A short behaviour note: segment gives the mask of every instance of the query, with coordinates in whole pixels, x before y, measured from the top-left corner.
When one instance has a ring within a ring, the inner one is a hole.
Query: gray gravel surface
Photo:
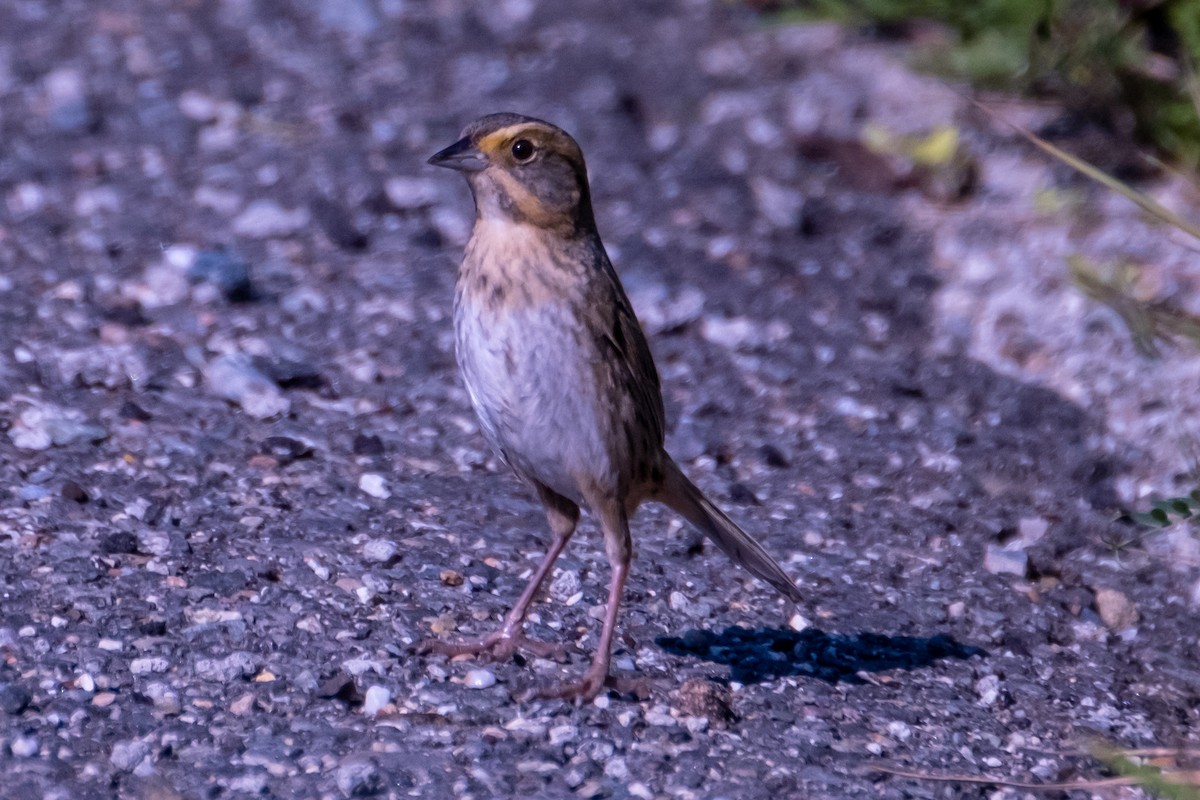
[[[0,771],[4,798],[431,797],[1018,797],[1011,789],[890,777],[876,767],[1054,782],[1103,774],[1080,750],[1093,735],[1124,745],[1196,745],[1200,700],[1197,631],[1186,578],[1137,548],[1118,550],[1110,508],[1121,461],[1092,447],[1100,422],[1055,393],[929,343],[936,277],[928,237],[899,214],[895,186],[846,179],[843,165],[799,143],[820,126],[821,108],[853,109],[853,88],[827,71],[830,29],[764,28],[730,5],[700,2],[286,2],[25,2],[0,4]],[[594,646],[608,572],[590,522],[565,555],[531,629],[575,646],[569,665],[537,660],[492,665],[413,655],[416,639],[487,630],[513,601],[547,540],[540,509],[486,449],[454,372],[449,309],[455,266],[469,226],[470,201],[461,183],[422,164],[472,117],[502,108],[546,117],[574,132],[588,155],[601,229],[654,342],[673,426],[668,445],[692,477],[784,561],[809,598],[799,616],[665,512],[648,508],[636,520],[637,555],[615,657],[622,688],[588,705],[513,702],[513,691],[582,670]]]

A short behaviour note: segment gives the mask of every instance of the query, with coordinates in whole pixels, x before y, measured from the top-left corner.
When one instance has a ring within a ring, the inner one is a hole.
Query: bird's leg
[[[553,539],[547,552],[516,603],[508,613],[499,629],[488,634],[450,642],[434,639],[425,639],[416,646],[419,652],[432,652],[453,656],[469,654],[483,655],[491,660],[502,661],[510,659],[516,650],[523,650],[544,658],[565,659],[565,650],[561,645],[529,639],[523,635],[524,622],[534,598],[576,528],[580,513],[577,505],[540,485],[537,490],[546,510],[547,518],[553,534]]]
[[[620,503],[591,504],[599,517],[604,536],[606,549],[612,573],[604,623],[598,646],[591,665],[580,680],[532,690],[524,695],[525,699],[541,698],[546,699],[556,698],[586,701],[594,698],[608,682],[612,647],[619,609],[632,558],[632,546],[626,513]]]

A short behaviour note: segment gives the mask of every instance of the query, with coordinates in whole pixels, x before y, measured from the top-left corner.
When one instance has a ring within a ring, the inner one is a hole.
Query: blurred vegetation
[[[1102,742],[1094,742],[1089,748],[1094,756],[1116,774],[1133,778],[1135,783],[1154,796],[1172,800],[1200,800],[1200,770],[1186,765],[1195,762],[1198,753],[1192,750],[1160,748],[1124,749]]]
[[[849,24],[874,26],[883,33],[906,33],[921,36],[918,65],[969,80],[976,85],[1057,97],[1073,111],[1119,131],[1136,135],[1187,167],[1200,166],[1200,85],[1194,68],[1200,58],[1200,0],[881,0],[747,0],[751,5],[782,20],[830,18]],[[926,22],[938,23],[937,34],[932,35]]]

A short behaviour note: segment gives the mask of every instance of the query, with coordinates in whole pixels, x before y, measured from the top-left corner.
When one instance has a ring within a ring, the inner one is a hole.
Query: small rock
[[[39,485],[23,485],[17,491],[17,497],[24,502],[35,502],[50,496],[51,493],[49,488]]]
[[[464,684],[467,688],[476,689],[486,689],[495,685],[497,681],[495,674],[489,670],[483,669],[472,669],[466,673],[464,680]]]
[[[975,685],[975,690],[979,698],[978,704],[982,706],[990,706],[995,704],[999,697],[1001,682],[999,676],[993,674],[989,674],[977,681]]]
[[[682,592],[676,591],[671,591],[668,600],[668,605],[671,610],[677,612],[685,613],[691,610],[692,606],[691,601]]]
[[[811,625],[811,621],[807,618],[798,612],[793,614],[789,620],[789,627],[796,631],[804,631]]]
[[[1109,629],[1116,632],[1124,630],[1133,626],[1139,621],[1139,613],[1134,605],[1126,595],[1118,590],[1102,587],[1095,589],[1095,601],[1096,609],[1101,619]]]
[[[247,414],[257,419],[265,419],[285,414],[290,410],[290,402],[273,381],[253,367],[249,359],[242,355],[225,354],[213,359],[204,369],[205,380],[213,394],[239,405]]]
[[[380,499],[388,499],[391,495],[386,479],[383,476],[376,473],[365,473],[360,477],[359,484],[359,489],[370,496]]]
[[[11,683],[0,683],[0,710],[10,715],[16,715],[22,713],[29,705],[32,699],[30,692],[22,685]]]
[[[132,772],[146,757],[149,753],[150,749],[148,744],[139,740],[120,741],[114,745],[111,753],[110,760],[114,767],[123,772]]]
[[[397,543],[389,539],[374,539],[367,542],[363,547],[363,556],[365,560],[374,563],[387,564],[396,556],[399,549]]]
[[[713,726],[723,726],[735,718],[732,706],[732,698],[728,688],[706,678],[691,678],[684,682],[678,691],[678,707],[684,716],[706,718]]]
[[[374,32],[382,24],[375,4],[367,0],[340,0],[334,3],[319,2],[315,4],[318,18],[322,24],[342,33],[357,36],[365,36]]]
[[[385,452],[383,443],[380,437],[374,434],[368,434],[360,433],[355,436],[353,444],[353,452],[357,455],[365,455],[369,456],[380,455]]]
[[[376,685],[372,685],[366,691],[362,710],[363,714],[369,717],[375,717],[385,707],[391,702],[392,693],[387,688]]]
[[[265,796],[269,789],[269,774],[263,770],[256,770],[239,776],[229,781],[228,787],[231,791],[252,796]]]
[[[142,387],[149,378],[150,372],[145,359],[139,351],[129,344],[114,344],[88,347],[75,350],[68,350],[57,353],[54,360],[63,382],[77,386],[116,389],[131,387],[136,389]]]
[[[704,309],[705,295],[696,287],[685,287],[677,295],[671,296],[666,286],[658,283],[635,288],[630,294],[630,300],[644,329],[651,334],[669,333],[680,329],[700,318]]]
[[[332,243],[345,250],[354,251],[364,250],[369,245],[369,237],[356,226],[350,215],[343,206],[323,196],[316,196],[310,202],[310,209],[319,226]]]
[[[426,178],[394,177],[387,180],[384,187],[384,191],[388,201],[396,210],[405,211],[413,211],[436,205],[439,196],[440,188],[438,181]]]
[[[780,342],[787,339],[791,334],[791,329],[786,323],[777,320],[764,323],[745,317],[724,318],[712,317],[704,317],[701,328],[701,334],[706,341],[731,349],[753,348]]]
[[[286,436],[277,435],[264,438],[260,448],[260,452],[275,459],[282,467],[299,460],[310,458],[314,453],[314,447],[306,441]]]
[[[779,229],[791,230],[798,227],[804,204],[804,197],[800,192],[769,179],[761,177],[749,181],[758,213],[772,226]]]
[[[256,699],[254,693],[246,693],[229,704],[229,712],[238,716],[243,716],[252,710]]]
[[[13,755],[24,758],[36,756],[39,749],[39,743],[36,737],[22,736],[18,736],[12,740],[10,747]]]
[[[235,652],[224,658],[202,658],[197,660],[194,667],[195,673],[200,679],[225,684],[242,677],[251,675],[257,670],[254,658],[249,652]]]
[[[134,533],[126,531],[119,531],[102,536],[99,543],[100,552],[107,554],[138,554],[138,538]]]
[[[1028,555],[1024,549],[1013,548],[996,544],[988,544],[983,566],[986,571],[992,574],[1004,574],[1017,576],[1022,578],[1026,576],[1028,568]]]
[[[237,234],[254,238],[274,238],[285,237],[295,234],[308,226],[312,217],[306,208],[287,210],[273,200],[263,199],[252,202],[232,223],[233,231]]]
[[[1047,533],[1050,525],[1049,521],[1040,517],[1029,517],[1027,518],[1021,518],[1018,522],[1018,535],[1022,545],[1028,547],[1040,541]]]
[[[254,299],[254,292],[250,277],[249,264],[243,259],[236,255],[223,250],[205,250],[198,252],[187,272],[187,278],[194,283],[207,283],[217,287],[227,299],[238,302]]]
[[[582,590],[582,583],[578,571],[567,569],[556,570],[548,588],[548,595],[558,602],[565,602]]]
[[[89,496],[85,489],[78,483],[72,480],[67,480],[61,485],[59,494],[63,499],[81,504],[88,503]]]
[[[353,757],[344,760],[337,770],[335,776],[335,781],[338,788],[346,798],[371,796],[380,792],[383,787],[383,782],[377,766],[372,759],[366,758]]]
[[[80,442],[99,442],[107,437],[107,432],[103,427],[83,421],[82,415],[72,410],[62,409],[46,404],[23,409],[7,432],[15,447],[27,450],[45,450],[52,446],[67,446]]]
[[[170,662],[164,657],[158,656],[133,659],[130,663],[130,672],[135,675],[142,675],[166,672],[170,666]]]
[[[662,706],[656,706],[646,712],[644,719],[647,724],[656,727],[675,727],[679,722],[671,716],[667,708]]]

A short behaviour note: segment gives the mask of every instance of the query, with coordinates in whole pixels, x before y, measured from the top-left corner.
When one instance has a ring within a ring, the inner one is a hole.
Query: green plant
[[[1119,519],[1124,522],[1132,522],[1149,528],[1162,529],[1180,521],[1193,518],[1200,513],[1200,486],[1188,495],[1152,501],[1149,511],[1125,511]]]
[[[1200,165],[1200,84],[1193,68],[1200,56],[1200,0],[930,0],[746,0],[784,19],[828,17],[846,23],[896,30],[921,19],[941,24],[949,34],[941,44],[922,48],[915,58],[917,65],[966,79],[980,86],[1056,96],[1081,115],[1104,121],[1116,129],[1131,131],[1188,166]]]

